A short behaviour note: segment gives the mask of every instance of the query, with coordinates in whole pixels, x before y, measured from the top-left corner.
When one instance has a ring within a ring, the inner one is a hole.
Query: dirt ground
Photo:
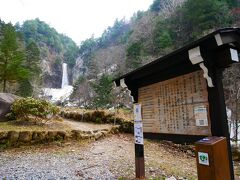
[[[4,178],[4,177],[17,179],[26,178],[38,178],[43,179],[47,178],[60,179],[65,177],[65,179],[84,179],[88,178],[95,179],[116,179],[121,178],[130,179],[134,179],[135,166],[134,157],[134,143],[132,135],[124,135],[123,134],[110,136],[99,141],[81,144],[74,142],[62,144],[57,144],[49,146],[43,145],[27,147],[22,147],[15,149],[6,150],[0,153],[0,178]],[[151,141],[145,141],[145,157],[146,173],[147,177],[169,177],[172,175],[181,179],[196,179],[196,171],[195,158],[182,152],[169,147],[163,144]],[[50,160],[53,164],[51,165],[45,164]]]
[[[27,146],[14,149],[10,149],[0,152],[0,179],[6,178],[13,179],[120,179],[134,179],[135,175],[134,147],[133,135],[120,134],[118,135],[112,135],[98,141],[87,142],[83,143],[75,142],[70,142],[62,144],[58,142],[50,145]],[[195,158],[192,156],[192,152],[183,152],[181,148],[177,148],[172,146],[167,143],[162,143],[153,141],[145,140],[145,156],[146,176],[150,179],[154,179],[174,176],[177,179],[197,179],[196,166]]]
[[[65,124],[72,129],[77,130],[92,131],[102,129],[111,129],[112,127],[112,125],[108,124],[98,124],[83,122],[78,122],[66,119],[64,119],[63,122]]]

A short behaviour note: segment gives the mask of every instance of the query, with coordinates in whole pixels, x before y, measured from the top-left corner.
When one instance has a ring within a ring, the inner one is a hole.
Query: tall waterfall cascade
[[[62,66],[62,81],[61,88],[58,89],[54,88],[43,88],[44,97],[48,97],[51,102],[63,102],[69,99],[70,94],[71,95],[73,88],[73,87],[69,85],[68,76],[67,68],[67,64],[65,63],[63,63]]]
[[[62,83],[61,87],[63,90],[64,87],[69,85],[68,78],[67,65],[68,64],[64,63],[62,65]]]

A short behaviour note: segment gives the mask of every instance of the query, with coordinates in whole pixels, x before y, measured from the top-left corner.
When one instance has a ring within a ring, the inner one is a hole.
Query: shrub
[[[11,113],[15,116],[16,120],[30,120],[34,118],[35,120],[41,118],[39,119],[44,119],[46,120],[57,114],[59,112],[59,108],[57,106],[53,105],[45,100],[36,99],[29,97],[28,98],[24,98],[16,100],[11,107]]]

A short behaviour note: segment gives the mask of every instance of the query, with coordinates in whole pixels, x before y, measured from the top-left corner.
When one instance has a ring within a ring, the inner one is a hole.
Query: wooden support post
[[[214,87],[208,87],[209,100],[209,104],[211,121],[212,136],[222,136],[226,137],[228,150],[229,165],[231,176],[231,180],[234,180],[234,172],[232,158],[231,148],[230,141],[230,137],[229,133],[228,126],[226,111],[226,107],[225,103],[223,87],[222,82],[222,70],[216,69],[211,69],[209,73],[210,73],[214,83]]]
[[[145,179],[145,172],[144,155],[144,150],[143,133],[143,127],[141,109],[141,104],[134,104],[134,128],[135,146],[135,165],[136,179]]]
[[[145,179],[145,172],[144,157],[144,146],[139,144],[135,144],[135,166],[136,178],[139,179]]]

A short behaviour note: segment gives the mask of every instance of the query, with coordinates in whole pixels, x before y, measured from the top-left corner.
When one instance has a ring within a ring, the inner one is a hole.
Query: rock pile
[[[5,119],[5,115],[8,113],[10,113],[10,108],[12,104],[15,100],[19,98],[18,96],[8,93],[0,93],[0,121]]]

